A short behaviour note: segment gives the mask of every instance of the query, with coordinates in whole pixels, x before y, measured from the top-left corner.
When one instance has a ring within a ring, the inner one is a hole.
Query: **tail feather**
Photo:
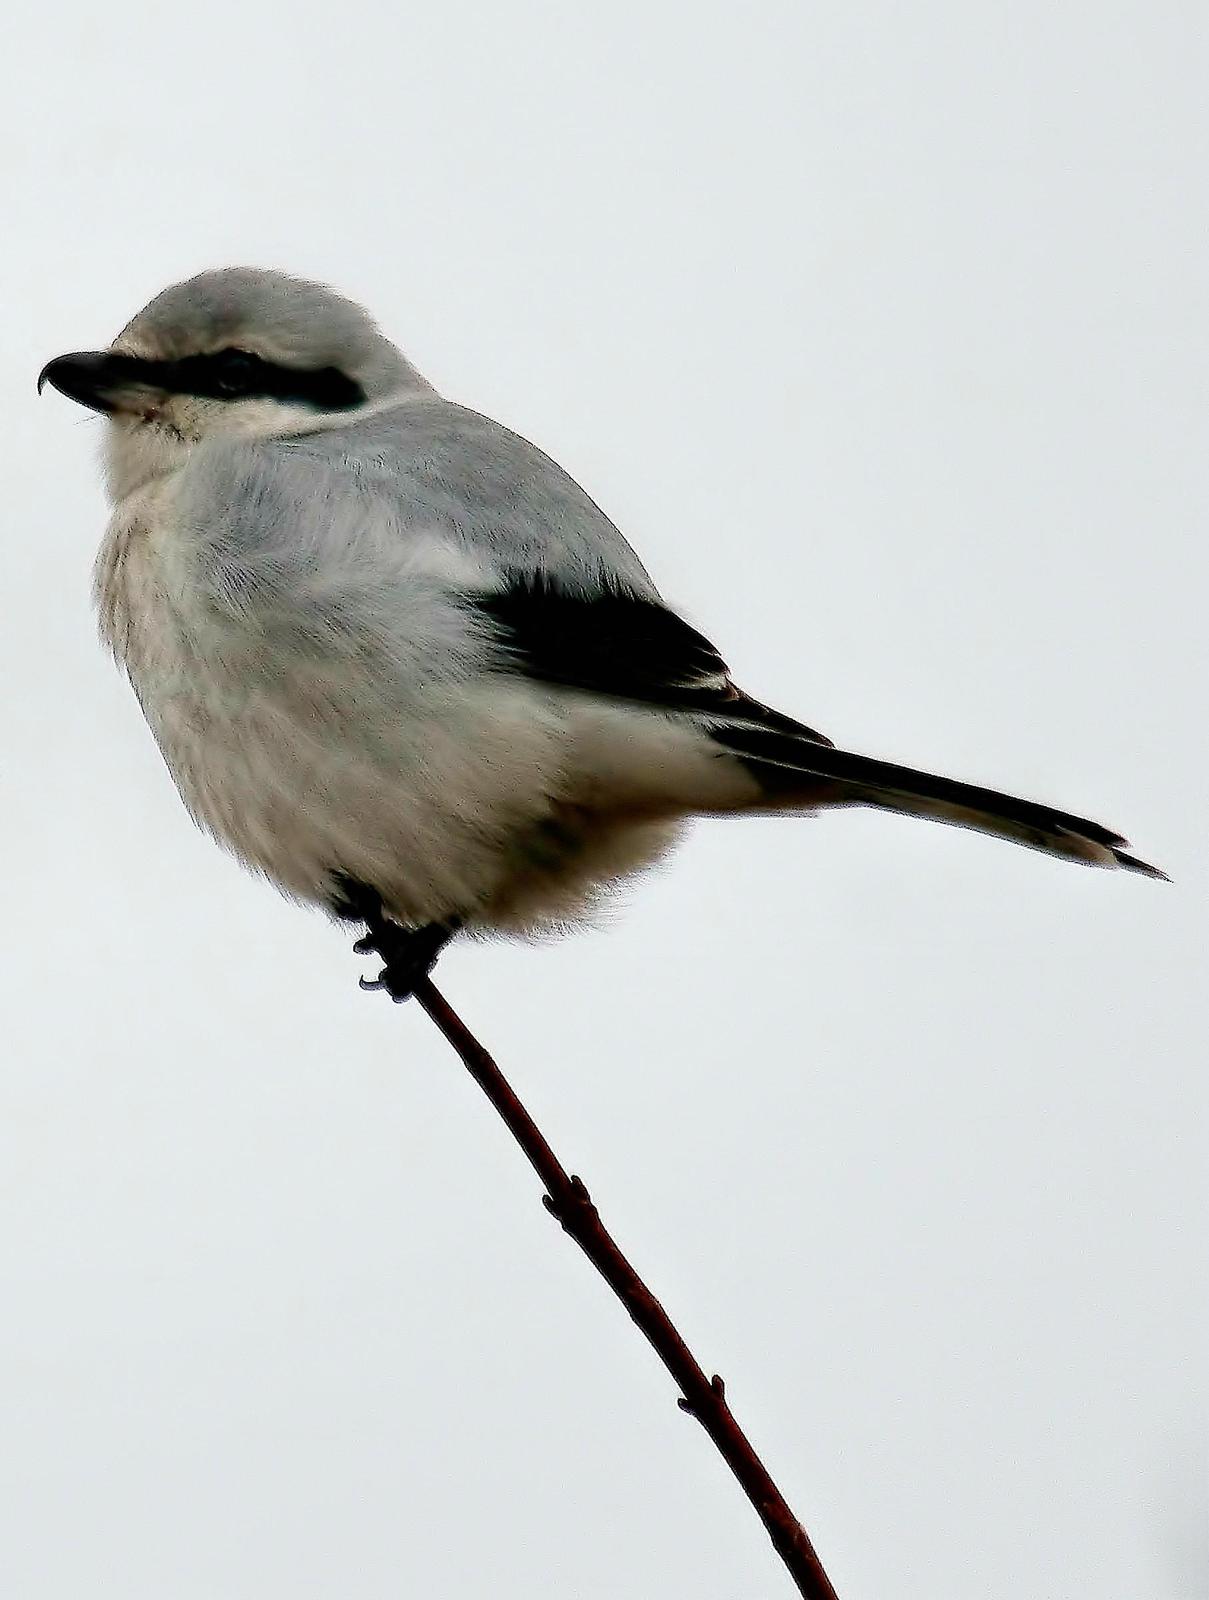
[[[970,828],[1055,855],[1107,867],[1117,867],[1165,880],[1166,873],[1127,853],[1128,840],[1092,821],[1000,792],[849,752],[777,730],[714,724],[709,731],[714,741],[739,756],[772,801],[792,806],[796,793],[804,804],[863,804]]]

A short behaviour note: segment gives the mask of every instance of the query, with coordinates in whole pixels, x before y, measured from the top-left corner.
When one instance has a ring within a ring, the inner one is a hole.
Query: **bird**
[[[327,286],[273,270],[234,267],[206,271],[159,292],[105,349],[51,359],[37,381],[108,418],[103,463],[112,512],[95,563],[94,592],[101,636],[129,680],[188,811],[203,830],[288,896],[367,927],[355,948],[385,963],[371,986],[408,999],[455,934],[540,934],[581,925],[617,886],[662,858],[695,816],[815,814],[858,805],[962,826],[1077,862],[1164,878],[1105,826],[1038,803],[851,751],[739,689],[717,647],[664,600],[637,555],[592,498],[542,450],[496,421],[443,397],[361,307]]]

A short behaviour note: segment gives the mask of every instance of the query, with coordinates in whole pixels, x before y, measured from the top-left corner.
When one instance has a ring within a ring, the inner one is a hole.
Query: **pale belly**
[[[289,696],[245,690],[198,694],[196,680],[187,694],[152,694],[136,683],[144,709],[187,807],[201,827],[293,898],[330,905],[339,873],[371,885],[398,919],[416,925],[458,917],[472,927],[528,932],[590,915],[608,885],[651,864],[676,840],[683,806],[659,800],[619,804],[615,792],[603,793],[578,760],[573,721],[562,710],[502,681],[409,696],[384,711],[353,690],[317,693],[296,682]]]

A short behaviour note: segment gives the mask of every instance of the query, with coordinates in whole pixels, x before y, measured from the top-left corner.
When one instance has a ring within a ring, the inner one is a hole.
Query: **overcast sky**
[[[105,515],[96,460],[101,424],[32,385],[51,355],[102,344],[162,285],[207,266],[249,262],[324,278],[367,303],[442,391],[508,422],[559,458],[627,531],[668,597],[719,642],[743,685],[853,747],[1017,790],[1119,827],[1175,884],[1084,870],[967,834],[876,814],[700,825],[671,864],[626,894],[603,930],[549,946],[455,948],[439,975],[684,1329],[814,1536],[843,1600],[1188,1600],[1206,1596],[1205,812],[1205,9],[1192,3],[487,4],[48,4],[9,21],[0,90],[4,186],[0,384],[6,475],[0,819],[8,842],[0,1131],[0,1593],[15,1600],[535,1600],[776,1600],[791,1590],[757,1522],[628,1320],[542,1209],[534,1177],[423,1014],[360,995],[347,939],[246,876],[191,829],[129,691],[94,641],[89,570]]]

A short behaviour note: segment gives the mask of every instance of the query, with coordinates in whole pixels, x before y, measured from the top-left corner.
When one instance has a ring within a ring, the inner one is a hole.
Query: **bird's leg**
[[[397,1004],[412,996],[417,984],[432,971],[442,950],[461,927],[460,918],[409,929],[386,917],[379,894],[367,886],[340,874],[337,880],[339,891],[331,903],[336,914],[346,920],[364,921],[368,931],[352,946],[356,954],[379,954],[385,963],[376,980],[360,979],[360,986],[367,990],[385,990]]]
[[[411,930],[384,919],[380,923],[370,922],[367,934],[354,943],[354,951],[359,954],[378,953],[385,963],[376,979],[359,978],[360,987],[365,990],[385,990],[397,1004],[410,998],[419,982],[428,976],[435,966],[441,952],[458,930],[459,923],[433,923]]]

